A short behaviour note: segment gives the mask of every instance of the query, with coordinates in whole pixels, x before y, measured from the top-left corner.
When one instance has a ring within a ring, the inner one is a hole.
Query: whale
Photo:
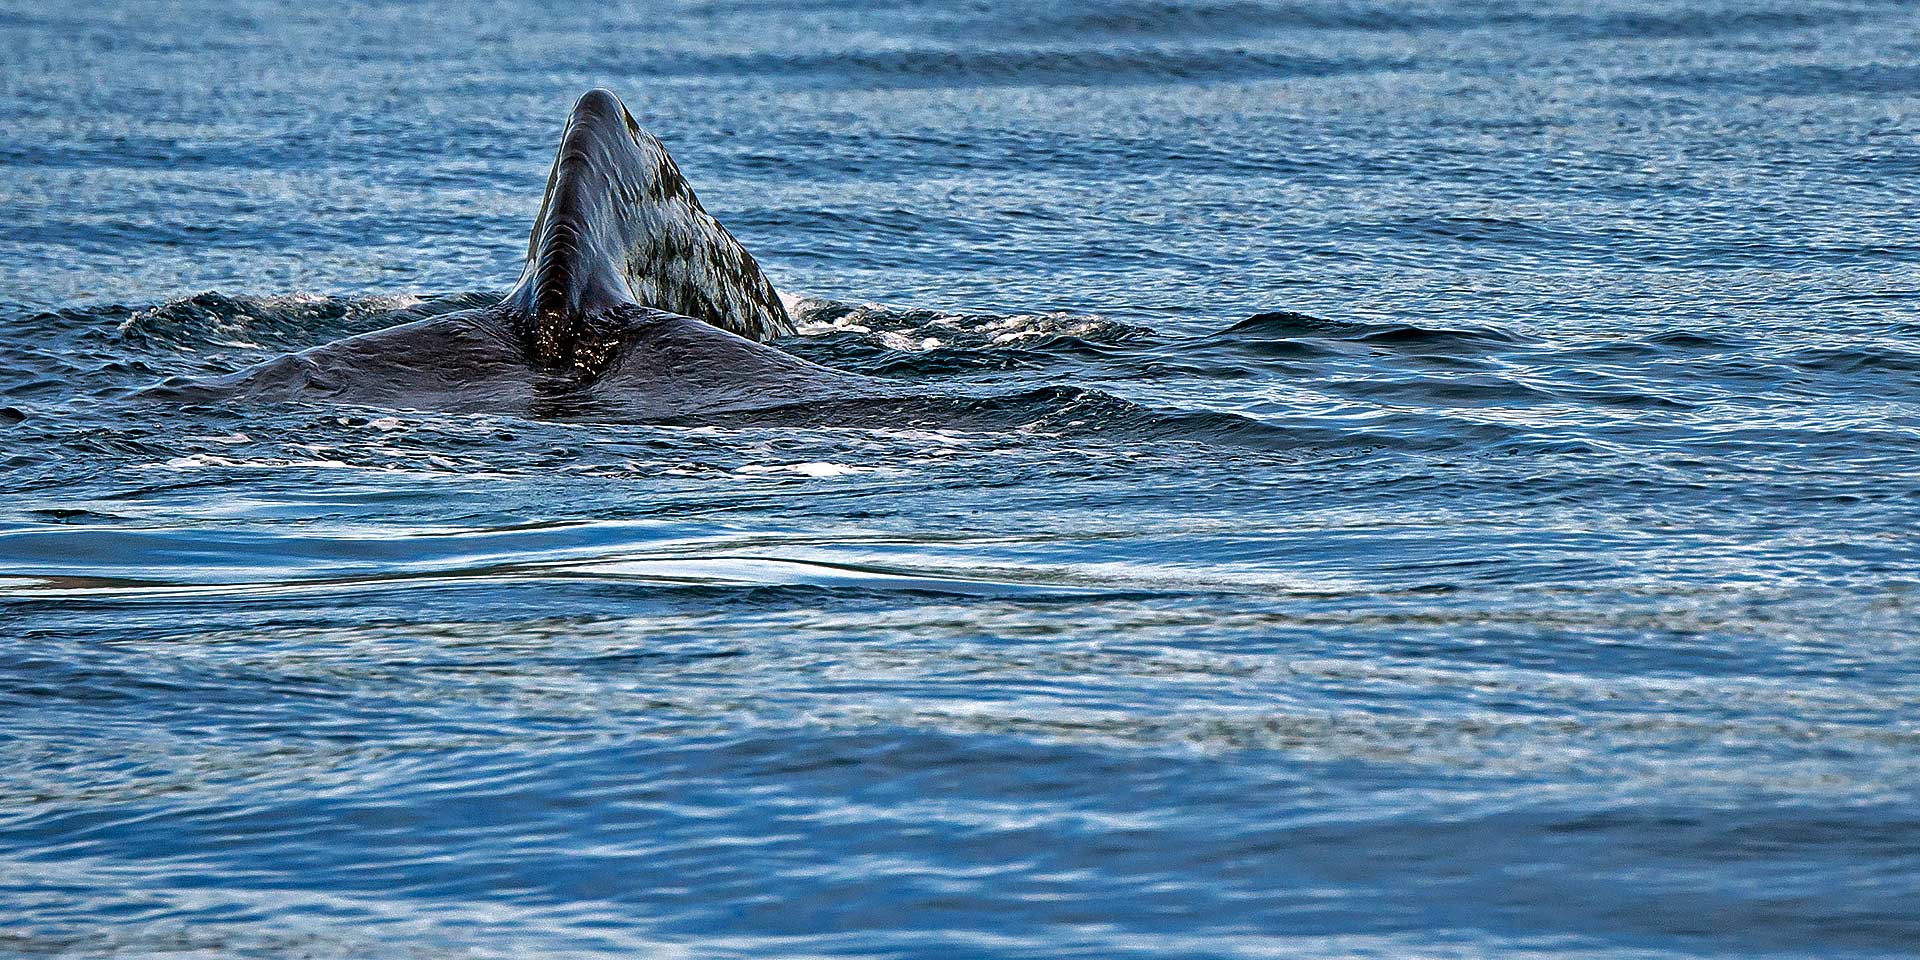
[[[881,381],[808,362],[765,343],[795,329],[779,295],[752,255],[703,207],[660,140],[640,126],[618,96],[603,88],[580,95],[567,115],[518,279],[495,305],[400,324],[292,353],[225,376],[199,380],[176,378],[149,389],[147,395],[190,401],[305,400],[424,410],[562,415],[578,412],[646,420],[678,420],[705,414],[806,403],[885,391]]]

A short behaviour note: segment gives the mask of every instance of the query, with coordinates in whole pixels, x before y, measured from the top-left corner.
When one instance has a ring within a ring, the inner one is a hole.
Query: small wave
[[[1481,348],[1528,344],[1532,339],[1512,332],[1482,327],[1436,328],[1410,324],[1333,320],[1287,311],[1258,313],[1202,340],[1214,344],[1267,345],[1302,340],[1342,341],[1396,349],[1421,349],[1437,347]]]
[[[848,333],[873,335],[892,349],[929,349],[940,346],[991,347],[1068,337],[1084,341],[1117,343],[1151,331],[1095,315],[1060,312],[1013,314],[969,313],[898,307],[870,303],[853,304],[821,298],[796,298],[793,307],[798,336],[814,337]]]
[[[1553,33],[1573,39],[1645,39],[1674,40],[1759,34],[1780,34],[1839,26],[1860,20],[1864,13],[1844,9],[1714,10],[1683,6],[1672,12],[1635,11],[1565,14],[1532,12],[1523,17],[1540,23]]]
[[[1718,90],[1752,94],[1811,97],[1828,95],[1909,96],[1920,91],[1920,65],[1874,63],[1870,64],[1825,64],[1784,66],[1758,71],[1686,71],[1643,76],[1638,82],[1654,87],[1689,90]]]
[[[1735,348],[1741,344],[1738,340],[1729,336],[1698,331],[1674,330],[1654,334],[1644,339],[1646,343],[1658,346],[1687,350],[1721,350]]]
[[[1334,382],[1327,385],[1328,389],[1371,401],[1392,400],[1431,408],[1513,406],[1547,403],[1557,399],[1554,394],[1511,377],[1488,375],[1398,380],[1377,377]]]
[[[1644,362],[1653,360],[1685,358],[1690,361],[1699,361],[1717,355],[1748,351],[1752,345],[1741,338],[1727,334],[1707,331],[1671,330],[1634,338],[1625,338],[1583,346],[1563,353],[1560,360],[1575,369],[1599,362]]]
[[[1303,444],[1290,432],[1244,416],[1214,411],[1158,410],[1095,389],[1067,386],[1048,386],[1010,394],[987,396],[920,395],[867,397],[780,406],[718,417],[702,416],[699,423],[726,427],[828,426],[898,430],[1010,432],[1019,434],[1105,440],[1146,441],[1179,441],[1273,450],[1294,450]]]
[[[1342,3],[1292,3],[1280,5],[1244,2],[1171,3],[1164,0],[1122,0],[1118,2],[1074,3],[1016,6],[987,22],[969,24],[989,35],[1031,42],[1036,37],[1068,39],[1106,38],[1119,39],[1165,38],[1191,41],[1205,37],[1243,41],[1249,37],[1304,30],[1343,30],[1389,32],[1449,22],[1435,15],[1373,7],[1362,8]]]
[[[1066,45],[1039,48],[1024,46],[958,49],[931,46],[891,50],[776,53],[756,52],[724,56],[657,56],[638,63],[624,59],[618,66],[629,72],[637,68],[653,76],[778,77],[783,84],[834,89],[861,87],[878,89],[955,88],[1010,86],[1112,86],[1210,80],[1249,80],[1327,76],[1401,67],[1403,60],[1360,58],[1333,59],[1273,50],[1253,50],[1243,44],[1199,47],[1169,42],[1166,46],[1123,46],[1107,48]],[[589,70],[604,65],[591,61],[581,66]]]
[[[749,556],[594,558],[575,561],[529,560],[451,567],[423,572],[385,569],[355,574],[318,566],[273,578],[245,579],[246,569],[216,572],[215,579],[137,579],[90,575],[0,575],[0,597],[37,600],[109,600],[119,602],[248,602],[305,596],[335,597],[357,593],[390,594],[398,591],[431,590],[564,582],[648,584],[658,589],[696,590],[713,597],[742,592],[804,588],[825,589],[844,599],[851,590],[869,594],[905,593],[969,596],[1097,592],[1098,588],[1004,579],[980,579],[907,569],[896,570],[818,560]]]
[[[968,313],[868,304],[852,304],[820,298],[796,298],[789,307],[797,326],[796,335],[780,345],[813,361],[874,375],[901,376],[1042,367],[1055,357],[1097,355],[1111,347],[1148,337],[1153,331],[1095,315],[1060,312],[1017,314]]]
[[[830,461],[806,461],[802,462],[766,464],[749,464],[735,468],[734,474],[757,476],[797,476],[812,479],[820,479],[862,474],[892,474],[902,472],[894,468],[849,464]]]
[[[1907,375],[1920,371],[1920,352],[1872,346],[1861,346],[1846,348],[1811,348],[1790,352],[1781,359],[1799,369],[1828,374],[1874,373]]]

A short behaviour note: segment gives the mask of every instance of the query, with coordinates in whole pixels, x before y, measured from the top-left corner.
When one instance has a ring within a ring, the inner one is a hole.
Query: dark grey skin
[[[530,240],[525,268],[498,306],[396,326],[292,354],[218,380],[157,388],[155,392],[187,399],[314,399],[400,408],[453,411],[612,416],[625,420],[666,420],[883,392],[880,382],[813,364],[759,342],[793,331],[780,299],[753,259],[701,206],[659,141],[639,127],[615,94],[597,88],[582,96],[571,110]]]

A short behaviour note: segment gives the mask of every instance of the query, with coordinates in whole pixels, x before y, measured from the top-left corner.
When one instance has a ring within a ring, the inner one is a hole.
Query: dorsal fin
[[[627,302],[689,316],[753,340],[766,340],[792,331],[791,323],[778,296],[752,256],[701,205],[660,141],[640,128],[616,96],[598,88],[582,96],[571,112],[549,178],[546,194],[531,233],[525,271],[508,300],[532,320],[532,350],[547,361],[563,360],[580,317]]]

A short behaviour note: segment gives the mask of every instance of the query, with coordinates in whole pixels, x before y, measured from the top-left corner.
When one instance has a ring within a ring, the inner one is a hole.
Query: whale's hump
[[[765,341],[793,330],[778,295],[752,256],[702,207],[660,140],[640,127],[617,96],[599,88],[580,97],[570,113],[531,235],[524,271],[504,304],[523,316],[528,349],[537,360],[567,363],[580,319],[628,303],[690,317],[751,340]]]

